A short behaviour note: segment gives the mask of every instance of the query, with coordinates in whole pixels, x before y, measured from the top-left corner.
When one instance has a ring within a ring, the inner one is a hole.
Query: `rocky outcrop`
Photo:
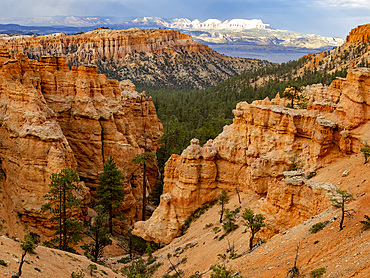
[[[1,39],[0,44],[4,45],[13,54],[26,53],[30,58],[37,59],[44,55],[60,56],[65,57],[69,65],[79,65],[83,62],[98,65],[98,72],[103,73],[112,78],[119,79],[130,79],[136,84],[156,86],[164,85],[177,86],[205,87],[219,82],[242,72],[272,65],[270,62],[247,59],[233,58],[218,54],[205,45],[193,41],[192,37],[174,30],[158,29],[143,30],[139,29],[118,30],[104,29],[98,29],[83,34],[67,35],[61,33],[27,38]]]
[[[352,43],[356,43],[360,42],[365,43],[369,42],[370,38],[370,24],[366,24],[364,25],[359,26],[356,28],[352,29],[349,35],[347,36],[346,41],[347,42]]]
[[[370,24],[366,24],[352,29],[346,39],[346,42],[339,47],[333,48],[334,49],[314,54],[305,55],[299,60],[303,65],[301,69],[297,71],[297,76],[302,76],[304,72],[308,70],[313,71],[320,71],[326,74],[334,74],[338,71],[341,71],[358,67],[367,67],[370,63],[370,49],[368,44],[370,36]]]
[[[43,196],[47,193],[50,175],[68,167],[76,169],[85,187],[85,201],[96,188],[98,177],[102,172],[103,164],[110,155],[114,157],[118,167],[125,176],[125,201],[122,209],[126,214],[125,225],[139,218],[141,202],[137,199],[142,195],[141,169],[131,161],[133,157],[145,151],[155,152],[159,145],[159,140],[163,132],[151,98],[137,92],[131,82],[110,80],[103,75],[97,73],[95,66],[82,66],[69,70],[65,59],[56,57],[40,58],[40,63],[29,59],[24,54],[13,60],[6,50],[2,50],[0,60],[0,155],[2,178],[0,179],[2,194],[8,201],[3,203],[10,207],[2,208],[3,215],[14,210],[22,220],[40,228],[47,227],[48,223],[39,210],[44,202]],[[154,187],[157,177],[157,168],[152,164],[148,181]]]
[[[303,174],[286,174],[285,180],[283,173],[293,165],[300,168],[308,175],[338,156],[359,152],[362,142],[370,139],[368,125],[370,118],[370,70],[363,68],[349,71],[347,78],[334,81],[329,87],[319,86],[310,86],[304,92],[307,102],[307,109],[296,109],[284,108],[288,101],[277,96],[273,101],[267,99],[249,104],[245,102],[239,103],[233,112],[235,117],[231,126],[225,126],[221,134],[201,147],[197,140],[192,140],[191,144],[180,156],[174,155],[166,162],[164,191],[159,206],[148,221],[135,223],[135,229],[133,233],[146,239],[168,243],[176,236],[187,217],[202,204],[214,200],[221,189],[231,190],[252,191],[261,197],[259,208],[270,220],[269,230],[273,233],[290,227],[318,213],[329,206],[329,197],[335,194],[336,185],[313,183],[307,180]]]

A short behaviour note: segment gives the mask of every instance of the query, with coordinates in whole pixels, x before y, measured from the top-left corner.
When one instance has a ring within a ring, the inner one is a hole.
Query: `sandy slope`
[[[92,262],[84,256],[74,254],[54,249],[50,249],[39,245],[35,250],[36,254],[27,254],[22,270],[22,277],[27,278],[34,278],[38,277],[47,278],[62,278],[66,277],[70,278],[72,272],[77,272],[81,270],[85,273],[85,277],[123,277],[119,274],[117,274],[108,268],[98,265],[97,266],[98,269],[91,276],[88,267]],[[0,236],[0,259],[6,261],[7,267],[0,265],[0,278],[10,277],[18,271],[19,264],[22,253],[22,249],[20,247],[20,242],[17,242],[4,236]]]
[[[220,206],[216,205],[210,209],[195,222],[184,236],[178,238],[155,254],[163,264],[153,277],[160,277],[166,273],[170,265],[167,259],[167,253],[175,254],[179,247],[185,250],[177,257],[181,262],[187,256],[187,261],[177,267],[185,272],[183,277],[188,277],[198,271],[205,277],[210,277],[209,267],[218,262],[222,262],[217,255],[227,253],[228,243],[234,243],[236,253],[245,255],[233,260],[226,259],[227,267],[240,272],[243,277],[286,277],[288,269],[293,266],[297,246],[300,242],[299,254],[297,264],[303,277],[309,277],[312,270],[324,267],[326,271],[323,277],[370,277],[370,230],[364,231],[363,225],[358,222],[364,219],[364,214],[370,215],[370,164],[363,164],[364,160],[362,153],[342,158],[319,170],[317,176],[312,179],[316,181],[331,182],[337,184],[339,188],[355,194],[356,200],[349,204],[347,208],[356,210],[354,216],[350,219],[346,218],[344,223],[345,227],[343,231],[339,231],[339,210],[331,207],[301,224],[273,237],[252,252],[247,254],[249,233],[241,233],[244,229],[242,219],[238,219],[239,228],[220,241],[214,237],[223,233],[214,234],[213,227],[220,226],[218,213]],[[258,205],[258,198],[253,194],[242,194],[242,208],[249,206],[255,209]],[[321,231],[315,234],[309,233],[309,228],[317,222],[329,221],[328,225]],[[239,205],[237,196],[233,195],[228,205],[231,209]],[[345,177],[341,176],[344,170],[350,170],[349,175]],[[213,224],[212,228],[205,228],[206,224]],[[177,258],[171,258],[173,263],[178,262]]]

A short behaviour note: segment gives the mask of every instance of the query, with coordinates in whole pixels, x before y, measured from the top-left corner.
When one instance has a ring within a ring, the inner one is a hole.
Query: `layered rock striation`
[[[144,30],[138,29],[118,30],[104,29],[100,28],[83,34],[67,35],[61,33],[35,37],[6,39],[0,40],[0,44],[4,45],[13,55],[23,53],[34,59],[38,59],[44,55],[60,56],[65,57],[69,65],[79,65],[83,63],[97,64],[99,72],[116,79],[130,79],[136,84],[156,86],[163,85],[201,87],[212,85],[242,72],[272,65],[272,62],[228,57],[215,52],[205,45],[195,42],[192,37],[175,30],[157,29]]]
[[[337,187],[333,184],[315,183],[308,180],[304,173],[309,174],[336,158],[346,154],[357,153],[365,141],[370,142],[369,124],[370,116],[370,69],[362,68],[349,71],[346,79],[336,79],[329,87],[318,85],[307,87],[303,94],[306,98],[307,109],[293,109],[285,107],[289,100],[277,96],[271,101],[267,99],[249,104],[245,102],[239,103],[233,112],[235,117],[231,126],[225,126],[221,134],[201,147],[198,140],[192,140],[191,144],[181,155],[173,155],[166,163],[163,195],[160,204],[148,221],[135,223],[134,233],[148,240],[154,240],[168,244],[179,232],[187,217],[204,203],[214,200],[222,189],[235,192],[235,188],[241,191],[252,192],[260,197],[258,208],[268,219],[269,225],[267,233],[273,234],[295,225],[322,211],[330,205],[329,199],[336,194]],[[284,172],[293,166],[300,168],[303,172]]]
[[[85,202],[89,201],[90,192],[94,192],[98,182],[98,176],[103,172],[103,165],[110,155],[114,157],[118,167],[125,176],[124,182],[126,196],[122,209],[127,215],[126,224],[140,216],[142,185],[142,170],[132,162],[132,158],[145,151],[155,152],[159,145],[159,140],[163,132],[161,123],[158,118],[151,98],[146,97],[145,93],[139,94],[131,82],[110,80],[101,74],[97,74],[96,66],[82,66],[69,70],[65,59],[54,57],[41,57],[39,62],[30,59],[25,55],[21,55],[14,59],[3,48],[0,58],[0,161],[1,173],[0,184],[4,198],[2,216],[6,220],[11,211],[15,211],[22,220],[40,228],[49,227],[48,221],[40,211],[41,206],[44,202],[43,196],[47,193],[50,175],[64,168],[76,169],[85,188],[84,193]],[[150,168],[149,182],[153,187],[157,178],[157,168],[153,164]]]

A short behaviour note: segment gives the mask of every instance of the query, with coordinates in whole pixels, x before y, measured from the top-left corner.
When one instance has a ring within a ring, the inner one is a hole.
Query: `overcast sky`
[[[272,28],[285,29],[294,31],[324,35],[345,37],[353,27],[363,24],[370,23],[370,0],[0,0],[0,16],[1,22],[6,22],[7,18],[18,17],[53,16],[59,15],[64,16],[72,15],[79,16],[110,16],[126,18],[147,16],[160,17],[165,19],[183,17],[191,19],[200,19],[217,18],[222,20],[235,18],[252,19],[261,19],[265,23],[270,24]]]

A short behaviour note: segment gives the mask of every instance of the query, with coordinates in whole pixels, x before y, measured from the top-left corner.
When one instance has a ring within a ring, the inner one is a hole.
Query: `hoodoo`
[[[43,196],[47,194],[50,174],[59,172],[64,168],[71,168],[75,169],[84,185],[84,192],[83,196],[85,203],[89,201],[90,192],[94,192],[103,169],[103,164],[110,156],[114,157],[118,167],[125,176],[125,202],[121,209],[126,215],[126,219],[116,227],[116,231],[140,217],[141,203],[138,199],[142,196],[141,170],[131,161],[136,155],[146,151],[155,152],[159,145],[159,140],[163,132],[162,126],[156,114],[152,100],[143,93],[139,94],[131,82],[110,80],[101,74],[97,74],[96,67],[82,65],[69,71],[65,58],[41,57],[39,62],[29,59],[25,54],[13,59],[6,49],[2,49],[0,61],[0,184],[4,198],[1,214],[6,222],[7,231],[11,236],[16,236],[19,219],[46,233],[50,227],[48,221],[41,212],[41,205],[45,202]],[[149,167],[148,179],[150,186],[154,186],[157,178],[157,168],[154,164]]]
[[[307,109],[299,109],[285,108],[290,100],[280,98],[279,94],[272,100],[267,99],[256,101],[250,104],[243,102],[239,103],[233,112],[235,117],[231,126],[225,126],[221,134],[201,147],[198,140],[192,140],[191,145],[180,155],[172,155],[166,164],[163,195],[160,204],[148,221],[135,223],[134,233],[148,240],[153,240],[167,244],[180,234],[180,229],[189,215],[203,204],[215,200],[221,189],[246,191],[251,190],[260,197],[259,209],[271,218],[268,229],[272,234],[294,226],[330,206],[330,198],[336,194],[337,186],[330,183],[315,183],[307,180],[306,175],[314,172],[335,158],[349,154],[358,153],[365,142],[370,142],[369,124],[370,116],[370,70],[366,68],[350,69],[346,79],[338,79],[332,82],[330,86],[314,85],[306,87],[303,94],[305,101],[293,104],[297,107],[307,106]],[[287,171],[293,163],[301,169],[300,171]]]

